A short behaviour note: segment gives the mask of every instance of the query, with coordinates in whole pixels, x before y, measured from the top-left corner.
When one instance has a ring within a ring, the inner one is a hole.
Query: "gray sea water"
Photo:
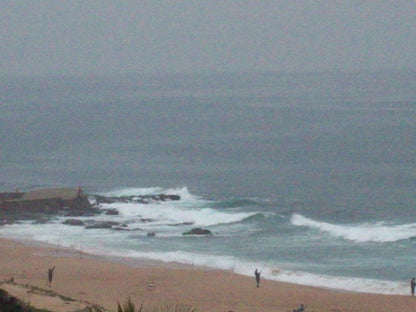
[[[178,262],[233,271],[240,274],[253,275],[255,267],[261,269],[263,278],[348,290],[382,293],[409,294],[408,280],[416,273],[416,98],[416,73],[412,71],[321,73],[262,73],[179,75],[139,75],[104,77],[1,77],[0,82],[0,191],[29,190],[46,187],[82,187],[87,194],[132,195],[167,193],[181,195],[179,202],[129,203],[105,204],[102,208],[115,208],[121,213],[117,216],[104,215],[89,218],[125,222],[131,231],[91,230],[63,225],[64,217],[57,217],[50,223],[41,225],[28,222],[0,227],[0,236],[25,239],[70,247],[97,254]],[[203,227],[215,233],[210,237],[182,236],[190,227]],[[147,232],[156,232],[156,237],[147,237]]]

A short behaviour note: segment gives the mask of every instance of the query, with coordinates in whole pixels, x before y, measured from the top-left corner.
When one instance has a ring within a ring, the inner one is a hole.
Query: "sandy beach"
[[[57,250],[53,248],[35,246],[0,238],[1,251],[0,256],[0,287],[39,307],[49,308],[54,311],[73,311],[89,304],[96,304],[110,311],[117,311],[117,301],[124,303],[128,297],[139,307],[142,303],[145,308],[167,304],[184,304],[192,306],[203,312],[232,311],[237,312],[260,311],[264,312],[273,311],[291,311],[302,303],[306,306],[305,311],[325,312],[348,311],[416,311],[416,298],[409,296],[398,296],[343,292],[289,284],[265,280],[261,280],[260,288],[256,288],[255,277],[240,276],[229,271],[208,270],[172,264],[172,265],[143,262],[139,265],[131,263],[112,261],[101,258],[93,257],[73,251]],[[29,287],[50,291],[75,300],[71,303],[58,304],[51,296],[35,296],[33,291],[28,291]],[[47,271],[55,265],[52,286],[47,286]],[[4,282],[13,278],[14,283]]]

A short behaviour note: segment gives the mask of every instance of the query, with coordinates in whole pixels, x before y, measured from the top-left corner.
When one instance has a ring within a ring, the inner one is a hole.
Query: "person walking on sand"
[[[415,277],[414,276],[411,280],[410,284],[411,288],[411,292],[412,296],[414,296],[416,285]]]
[[[259,288],[260,282],[260,272],[256,269],[255,268],[255,272],[254,272],[256,280],[256,284],[257,288]]]
[[[48,284],[50,288],[53,278],[53,274],[55,267],[55,265],[53,268],[49,268],[48,271]]]

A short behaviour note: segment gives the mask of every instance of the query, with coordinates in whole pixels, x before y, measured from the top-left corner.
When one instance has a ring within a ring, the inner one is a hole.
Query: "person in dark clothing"
[[[53,268],[49,268],[48,271],[48,284],[50,287],[53,279],[53,274],[55,267],[55,265]]]
[[[256,281],[257,287],[258,288],[259,288],[260,282],[260,272],[256,269],[254,274],[255,274]]]
[[[410,284],[411,288],[411,293],[413,297],[414,295],[416,286],[416,282],[414,276],[411,280]]]
[[[304,305],[302,304],[301,304],[298,309],[294,309],[293,312],[301,312],[305,311]]]

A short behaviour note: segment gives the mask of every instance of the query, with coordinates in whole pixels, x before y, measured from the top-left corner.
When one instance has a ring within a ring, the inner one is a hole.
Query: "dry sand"
[[[143,262],[141,266],[117,262],[61,250],[57,253],[54,248],[32,246],[10,240],[0,239],[0,282],[14,278],[14,284],[4,282],[0,287],[39,307],[43,307],[55,311],[74,311],[90,303],[97,304],[111,311],[117,311],[117,301],[123,302],[129,297],[139,307],[141,303],[146,308],[164,304],[185,304],[195,307],[201,312],[248,312],[291,311],[301,303],[305,303],[306,311],[324,312],[329,311],[391,311],[416,311],[416,297],[406,296],[381,295],[345,292],[296,285],[271,281],[262,280],[260,288],[256,288],[254,277],[239,276],[228,271],[199,269],[179,265],[151,264]],[[38,291],[29,291],[29,286],[24,287],[21,285],[28,285],[47,290],[75,299],[77,301],[66,301]],[[48,268],[56,266],[51,288],[46,285]],[[149,289],[149,283],[155,286]]]

